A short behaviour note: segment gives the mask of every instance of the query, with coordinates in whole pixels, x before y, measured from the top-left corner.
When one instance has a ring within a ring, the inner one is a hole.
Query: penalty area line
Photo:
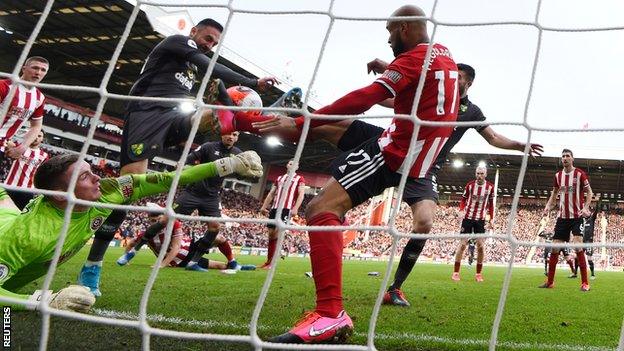
[[[410,333],[375,333],[375,339],[380,340],[417,340],[445,344],[475,346],[489,346],[489,340],[469,339],[456,339],[422,334]],[[147,314],[147,320],[151,322],[162,322],[172,324],[206,328],[230,328],[248,332],[248,328],[236,323],[220,321],[185,319],[178,317],[171,317],[158,314]],[[569,351],[615,351],[615,347],[611,348],[607,347],[558,344],[530,343],[523,343],[499,341],[496,346],[520,350],[533,350],[537,349],[544,350]],[[92,312],[98,316],[116,319],[138,320],[139,316],[135,313],[93,308]],[[356,332],[355,336],[367,338],[367,333],[361,332]],[[258,329],[267,331],[274,329],[263,326],[258,326]]]

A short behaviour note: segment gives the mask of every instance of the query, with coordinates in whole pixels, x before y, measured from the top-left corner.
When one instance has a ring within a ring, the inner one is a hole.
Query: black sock
[[[166,227],[166,224],[164,224],[159,221],[158,221],[148,227],[141,238],[136,244],[134,248],[135,252],[136,251],[140,250],[143,245],[147,244],[148,241],[153,238],[161,231]]]
[[[409,240],[404,249],[397,269],[394,276],[394,281],[387,290],[400,289],[403,283],[407,278],[411,272],[416,262],[426,243],[427,239],[415,239],[413,238]]]
[[[87,260],[93,262],[102,261],[108,247],[113,238],[115,233],[121,225],[125,219],[128,211],[122,210],[113,210],[112,212],[96,232]]]
[[[591,276],[594,276],[595,275],[594,270],[594,263],[593,259],[589,259],[588,262],[588,264],[590,268]]]
[[[205,253],[207,253],[215,239],[219,231],[206,231],[203,237],[198,240],[195,244],[195,251],[192,258],[189,262],[193,262],[197,263]]]
[[[577,275],[578,271],[579,265],[578,257],[575,257],[574,262],[574,275]]]

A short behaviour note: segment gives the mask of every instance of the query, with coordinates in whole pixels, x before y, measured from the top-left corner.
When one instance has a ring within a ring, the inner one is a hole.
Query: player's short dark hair
[[[562,153],[562,155],[565,153],[569,153],[572,157],[574,156],[572,151],[570,149],[564,148],[561,153]]]
[[[221,24],[213,19],[209,18],[208,18],[201,20],[196,26],[196,27],[201,26],[207,26],[212,27],[216,29],[220,32],[222,32],[224,28],[223,27]]]
[[[458,63],[457,65],[458,69],[462,71],[467,74],[470,78],[471,82],[472,81],[475,79],[476,73],[474,68],[469,65],[462,63]]]
[[[49,65],[49,61],[45,58],[40,56],[31,56],[33,57],[29,57],[24,63],[24,65],[27,65],[34,61],[35,62],[40,62]]]
[[[43,163],[37,170],[34,177],[34,184],[36,188],[48,190],[57,190],[65,186],[65,182],[63,182],[62,176],[72,164],[76,163],[79,158],[79,154],[63,154],[52,157]]]

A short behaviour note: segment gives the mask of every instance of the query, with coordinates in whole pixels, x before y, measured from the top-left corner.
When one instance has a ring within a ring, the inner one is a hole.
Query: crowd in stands
[[[449,262],[453,259],[458,239],[437,239],[436,236],[442,234],[453,235],[459,232],[462,216],[457,203],[449,203],[438,206],[430,238],[421,256],[426,259],[439,262]],[[245,223],[227,222],[223,227],[222,233],[236,246],[267,248],[268,241],[265,223]],[[222,212],[224,217],[239,218],[268,219],[259,212],[261,201],[245,193],[225,189],[222,194]],[[542,212],[543,204],[520,205],[513,221],[511,233],[518,241],[531,242],[535,240]],[[359,232],[346,248],[351,252],[358,252],[364,256],[382,256],[391,254],[392,236],[386,232]],[[508,240],[491,238],[486,240],[486,262],[507,263],[511,255],[511,246]],[[624,243],[624,221],[621,208],[606,213],[607,222],[606,243]],[[287,232],[283,247],[284,254],[306,253],[309,251],[308,237],[304,231],[291,230]],[[130,212],[119,233],[119,237],[131,237],[145,230],[148,224],[146,214],[141,212]],[[510,212],[510,205],[499,205],[496,211],[493,234],[507,235]],[[348,213],[346,219],[350,224],[365,225],[369,217],[370,203],[366,202]],[[409,208],[403,203],[396,219],[396,226],[400,233],[411,233],[412,216]],[[612,266],[624,266],[624,249],[608,248],[606,251]],[[202,221],[183,221],[188,234],[197,237],[202,235],[206,229]],[[95,172],[104,177],[118,175],[118,170],[109,164],[97,162],[92,165]],[[517,247],[513,260],[517,263],[524,263],[531,247],[524,245]],[[6,159],[0,159],[0,175],[4,178],[12,162]],[[542,263],[542,248],[537,248],[530,262]],[[152,197],[142,202],[150,201],[165,204],[165,195]],[[408,239],[402,237],[397,246],[397,255],[400,255]],[[596,241],[600,242],[602,236],[600,223],[596,223],[595,235]],[[303,218],[305,206],[312,197],[307,194],[298,215]],[[551,219],[545,232],[553,232],[555,220]],[[595,256],[601,252],[601,247],[594,250]],[[304,220],[298,220],[297,224],[304,224]],[[53,151],[47,150],[53,155]]]

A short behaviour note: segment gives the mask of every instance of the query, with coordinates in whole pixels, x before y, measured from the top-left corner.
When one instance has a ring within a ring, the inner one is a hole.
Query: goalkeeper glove
[[[61,310],[69,310],[83,313],[87,313],[95,302],[96,301],[95,297],[88,288],[78,285],[71,285],[62,289],[58,292],[51,295],[49,302],[50,307]],[[37,290],[30,298],[29,300],[40,301],[42,297],[43,293],[41,290]]]
[[[214,161],[219,175],[221,177],[236,173],[242,176],[249,177],[261,177],[263,173],[263,170],[260,157],[258,155],[255,151],[246,151],[239,154],[219,159]]]

